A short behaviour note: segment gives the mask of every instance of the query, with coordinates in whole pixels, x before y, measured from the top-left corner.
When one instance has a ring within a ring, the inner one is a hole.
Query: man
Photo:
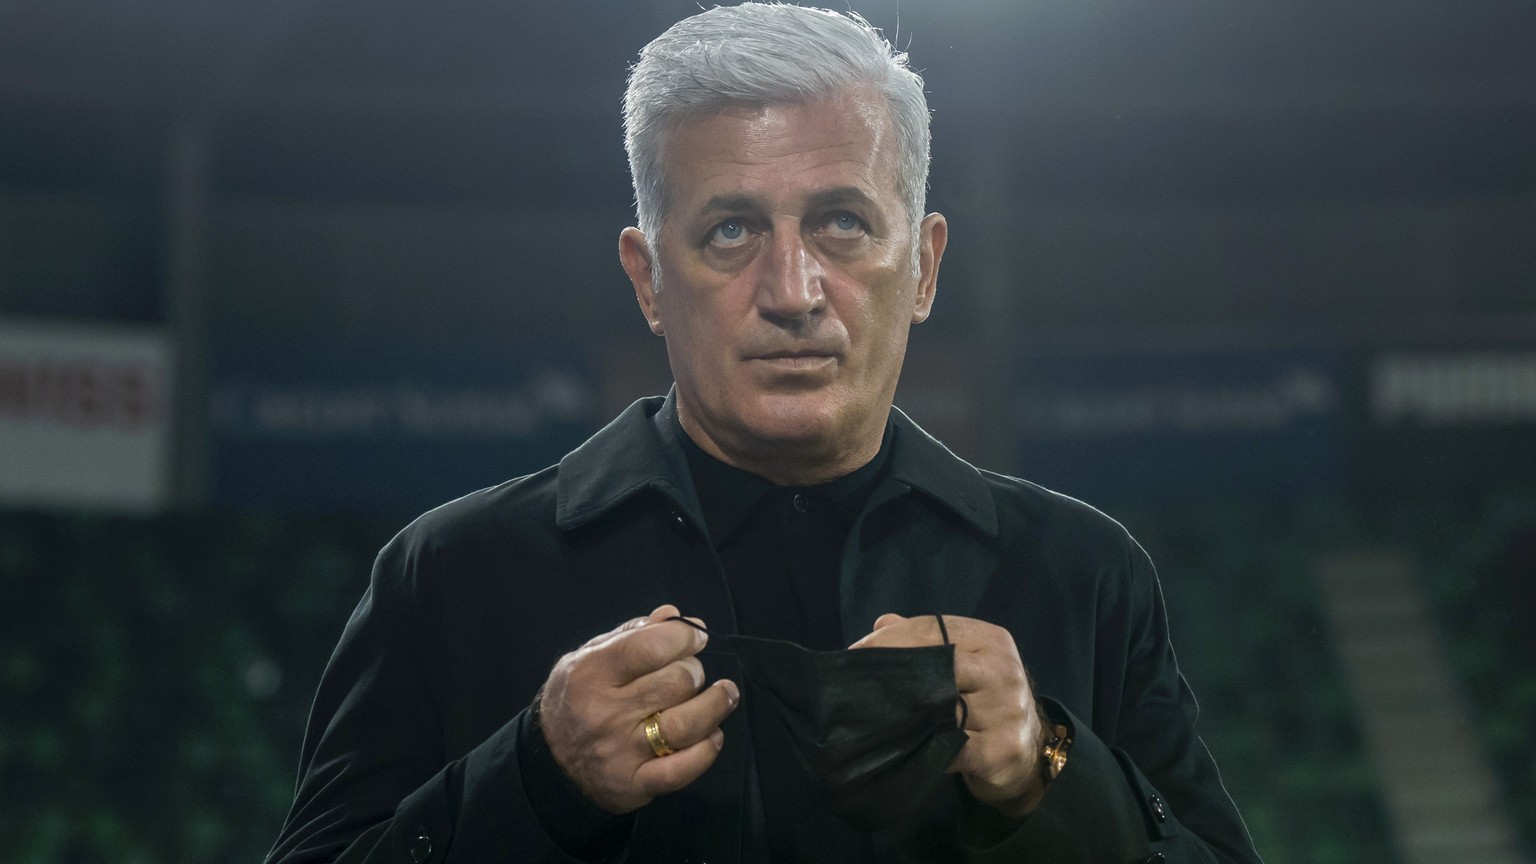
[[[457,500],[422,517],[387,546],[320,685],[306,738],[297,799],[270,861],[1258,861],[1193,725],[1195,709],[1169,648],[1156,577],[1142,550],[1117,525],[1092,509],[1019,480],[980,472],[952,455],[891,405],[911,325],[929,316],[948,230],[943,216],[923,213],[929,122],[920,79],[863,20],[824,11],[752,4],[711,10],[679,23],[644,49],[626,94],[626,131],[640,222],[620,235],[620,259],[653,332],[664,336],[676,385],[669,397],[640,401],[553,468]]]

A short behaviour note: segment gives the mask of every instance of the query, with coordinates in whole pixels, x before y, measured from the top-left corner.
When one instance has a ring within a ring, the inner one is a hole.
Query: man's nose
[[[826,300],[823,290],[824,271],[821,264],[797,230],[777,230],[773,234],[760,269],[757,299],[759,308],[765,316],[784,319],[799,319],[810,315],[824,306]]]

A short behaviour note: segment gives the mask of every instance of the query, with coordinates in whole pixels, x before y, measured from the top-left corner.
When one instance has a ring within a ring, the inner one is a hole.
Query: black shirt
[[[888,426],[880,451],[869,463],[840,479],[813,486],[781,486],[713,458],[678,429],[708,532],[725,573],[740,634],[791,641],[816,650],[840,650],[864,634],[844,634],[841,630],[839,587],[842,555],[850,532],[881,477],[888,458],[891,434]],[[757,832],[766,836],[773,862],[873,860],[867,837],[831,813],[824,791],[802,769],[793,742],[764,694],[739,677],[752,749],[747,795]]]
[[[782,486],[711,457],[678,429],[710,538],[725,571],[740,634],[793,641],[813,650],[841,649],[864,634],[842,634],[838,585],[842,553],[850,531],[877,483],[887,459],[889,434],[875,458],[854,472],[828,483],[804,487]]]

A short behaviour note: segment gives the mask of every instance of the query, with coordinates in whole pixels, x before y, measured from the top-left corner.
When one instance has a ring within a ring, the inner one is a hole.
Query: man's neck
[[[739,446],[724,447],[679,410],[678,421],[684,434],[705,453],[728,465],[761,477],[779,486],[811,486],[831,482],[853,473],[873,460],[880,451],[885,432],[885,424],[873,428],[873,434],[859,436],[851,447],[828,447],[816,442],[788,442],[772,441],[752,442]]]

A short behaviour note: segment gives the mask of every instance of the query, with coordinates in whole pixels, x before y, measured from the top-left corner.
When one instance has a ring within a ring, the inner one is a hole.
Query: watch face
[[[1072,741],[1069,736],[1069,730],[1063,725],[1058,725],[1053,730],[1054,734],[1052,739],[1047,743],[1043,754],[1047,763],[1048,777],[1054,781],[1064,768]]]

